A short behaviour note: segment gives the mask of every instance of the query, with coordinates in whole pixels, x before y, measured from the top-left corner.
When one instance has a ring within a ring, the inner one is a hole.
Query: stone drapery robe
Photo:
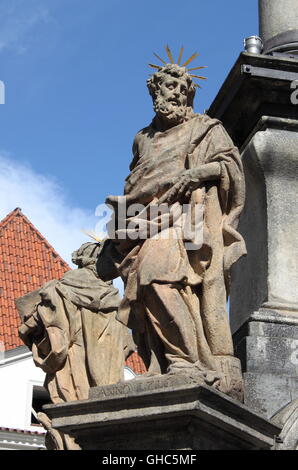
[[[22,306],[18,306],[23,322],[19,330],[20,336],[24,342],[32,351],[35,364],[46,372],[46,378],[45,385],[49,391],[52,402],[56,403],[87,399],[90,387],[100,385],[106,385],[119,382],[123,376],[127,330],[116,318],[116,314],[120,301],[117,288],[99,279],[94,265],[66,272],[61,280],[53,280],[44,285],[39,291],[29,295]]]
[[[217,161],[221,169],[221,180],[205,181],[192,194],[190,203],[202,204],[204,209],[203,244],[198,250],[187,251],[183,239],[173,239],[120,240],[117,230],[114,242],[116,249],[123,257],[118,267],[126,286],[124,298],[120,306],[118,318],[135,331],[135,339],[145,363],[153,373],[167,371],[170,364],[178,364],[182,359],[182,366],[195,364],[199,370],[219,370],[218,363],[213,359],[234,355],[226,307],[230,268],[245,252],[245,243],[236,229],[240,213],[243,207],[245,193],[242,166],[239,153],[219,121],[212,119],[205,115],[194,114],[190,119],[163,132],[158,131],[153,123],[138,133],[133,144],[134,157],[130,167],[131,172],[126,180],[124,193],[127,205],[139,203],[149,207],[170,189],[176,177],[187,169],[194,169]],[[111,196],[106,201],[114,207],[117,219],[119,198]]]

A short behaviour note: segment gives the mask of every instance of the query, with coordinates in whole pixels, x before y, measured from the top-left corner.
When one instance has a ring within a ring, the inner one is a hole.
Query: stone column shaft
[[[297,50],[298,44],[298,0],[259,0],[259,22],[260,36],[263,40],[264,44],[264,51],[268,53],[268,50],[284,51],[292,51]]]
[[[246,180],[246,205],[240,221],[240,230],[246,240],[248,255],[238,263],[233,271],[232,302],[234,311],[237,315],[232,316],[232,328],[235,332],[246,319],[248,315],[262,308],[276,310],[285,314],[294,313],[298,316],[298,235],[298,192],[297,188],[298,170],[298,120],[296,130],[286,130],[286,124],[293,120],[279,119],[280,129],[270,128],[270,121],[276,127],[278,118],[268,118],[267,128],[256,133],[243,152],[243,158]],[[237,292],[241,288],[241,297]]]

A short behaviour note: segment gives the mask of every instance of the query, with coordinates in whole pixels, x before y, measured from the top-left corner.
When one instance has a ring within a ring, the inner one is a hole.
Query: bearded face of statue
[[[177,124],[184,121],[187,111],[187,106],[188,84],[186,80],[182,78],[178,78],[167,75],[166,76],[159,85],[154,101],[154,109],[158,116],[163,120],[169,121],[173,124]]]

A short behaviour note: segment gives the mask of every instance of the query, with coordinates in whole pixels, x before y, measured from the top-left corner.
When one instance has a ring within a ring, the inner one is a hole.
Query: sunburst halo
[[[188,65],[195,59],[200,55],[196,52],[191,55],[189,59],[185,61],[182,65],[180,65],[184,51],[184,47],[182,46],[180,50],[178,59],[176,64],[181,67],[185,67]],[[208,78],[207,77],[195,75],[190,73],[189,72],[201,69],[207,68],[207,66],[200,66],[194,68],[186,69],[186,72],[193,78],[199,79],[201,80],[205,80]],[[153,64],[149,64],[150,67],[155,69],[160,70],[164,67],[163,66],[167,65],[166,61],[159,56],[159,55],[154,52],[155,57],[164,65],[161,66]],[[175,64],[172,53],[169,46],[167,45],[166,44],[165,48],[170,64]],[[194,83],[195,86],[200,88],[200,84]]]

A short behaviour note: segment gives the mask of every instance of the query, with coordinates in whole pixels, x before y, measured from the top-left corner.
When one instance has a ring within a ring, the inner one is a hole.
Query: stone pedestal
[[[235,353],[241,359],[244,378],[244,400],[246,405],[270,418],[282,408],[298,396],[298,320],[296,316],[261,308],[257,313],[251,315],[248,320],[237,332],[234,336],[235,344]]]
[[[208,114],[221,119],[236,144],[241,150],[246,182],[246,204],[240,220],[239,230],[246,240],[248,255],[237,263],[232,271],[231,306],[230,318],[235,344],[236,355],[241,359],[244,376],[245,404],[269,417],[298,396],[298,227],[298,194],[297,190],[298,168],[298,106],[291,103],[291,82],[298,79],[298,61],[285,57],[273,57],[242,53],[211,107]]]
[[[49,405],[43,408],[51,419],[54,428],[73,435],[84,450],[190,450],[224,450],[249,449],[254,450],[275,448],[275,438],[281,432],[281,428],[245,406],[208,386],[198,385],[194,378],[184,375],[165,375],[159,377],[138,379],[124,383],[91,389],[89,400],[58,405]]]
[[[265,314],[267,324],[269,312],[284,314],[298,320],[298,238],[296,234],[298,230],[298,193],[297,189],[298,167],[298,120],[264,116],[259,121],[242,151],[242,159],[244,167],[246,184],[246,203],[238,228],[245,238],[248,255],[237,264],[233,271],[232,297],[233,311],[231,321],[234,332],[254,312],[261,308],[260,315]]]

